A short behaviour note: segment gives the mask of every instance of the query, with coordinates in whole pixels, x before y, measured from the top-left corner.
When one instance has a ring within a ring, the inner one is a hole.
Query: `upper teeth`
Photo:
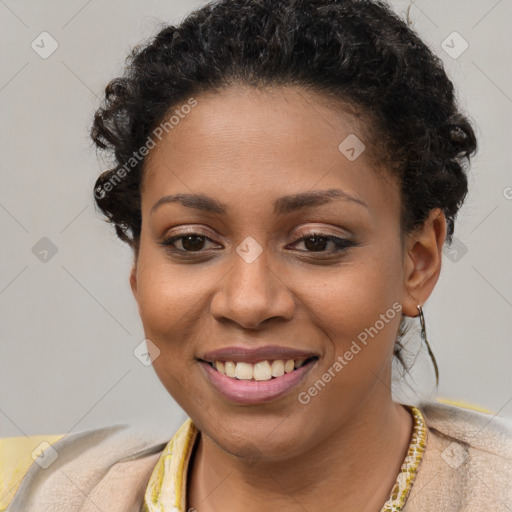
[[[291,359],[287,360],[266,360],[258,362],[254,364],[245,362],[221,361],[216,361],[212,364],[220,373],[230,377],[242,380],[251,380],[253,379],[258,381],[269,380],[273,377],[280,377],[286,373],[290,373],[295,369],[300,367],[306,359]]]

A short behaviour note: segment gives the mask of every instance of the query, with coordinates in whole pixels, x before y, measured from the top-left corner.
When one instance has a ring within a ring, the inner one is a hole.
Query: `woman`
[[[418,408],[395,402],[390,394],[393,357],[403,362],[401,341],[406,317],[419,317],[426,345],[422,308],[440,277],[443,244],[452,238],[455,218],[467,192],[466,167],[477,146],[472,126],[456,106],[453,87],[440,62],[408,26],[382,2],[354,0],[222,0],[195,11],[180,26],[164,28],[151,42],[136,49],[124,76],[109,83],[104,104],[95,115],[92,137],[98,148],[114,154],[115,166],[100,176],[95,187],[95,201],[135,255],[130,282],[147,338],[148,355],[162,384],[190,417],[170,441],[136,435],[126,427],[112,427],[66,436],[51,445],[59,457],[47,468],[32,464],[8,510],[140,510],[256,511],[267,510],[434,511],[509,510],[512,506],[512,434],[507,420],[449,405],[427,402]]]

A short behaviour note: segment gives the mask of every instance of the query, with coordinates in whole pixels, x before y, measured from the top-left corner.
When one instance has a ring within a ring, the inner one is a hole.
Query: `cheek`
[[[153,362],[154,370],[166,388],[179,403],[183,403],[179,397],[187,398],[187,388],[193,385],[193,378],[198,369],[195,359],[198,340],[208,330],[204,325],[205,317],[204,313],[211,288],[218,278],[218,272],[213,277],[211,270],[204,269],[200,271],[191,265],[172,265],[160,251],[140,251],[138,264],[137,287],[137,297],[140,315],[146,337],[158,347],[159,355]]]
[[[140,268],[141,279],[138,283],[139,312],[144,328],[145,335],[159,350],[158,356],[153,360],[152,365],[157,376],[168,392],[179,405],[190,414],[194,412],[196,404],[199,411],[208,409],[210,405],[204,396],[204,390],[197,384],[200,380],[199,369],[195,358],[196,332],[201,333],[201,311],[203,307],[200,297],[204,297],[205,291],[186,278],[186,270],[171,270],[169,264],[162,264],[155,260],[152,265],[146,260]]]
[[[157,254],[141,254],[138,265],[139,265],[137,281],[139,311],[145,330],[150,332],[158,338],[166,333],[171,337],[180,335],[182,326],[194,321],[197,315],[207,286],[195,273],[190,265],[172,265],[161,255]]]
[[[193,287],[185,287],[175,275],[169,271],[169,265],[164,265],[141,254],[138,264],[137,297],[140,317],[144,328],[145,337],[151,341],[158,349],[158,355],[153,361],[153,368],[168,391],[174,396],[180,393],[180,384],[185,381],[193,361],[192,344],[187,342],[190,337],[190,333],[186,333],[185,323],[193,324],[195,317],[195,302]],[[190,317],[190,322],[185,321]]]
[[[400,293],[400,252],[380,254],[372,248],[365,251],[369,256],[355,259],[329,279],[325,279],[321,285],[306,292],[309,306],[314,312],[316,326],[331,340],[330,347],[315,378],[299,391],[299,401],[303,410],[298,412],[312,417],[323,418],[323,427],[328,431],[358,408],[372,392],[382,385],[382,393],[388,393],[387,380],[395,339],[401,316]]]
[[[319,316],[319,325],[331,326],[334,332],[344,333],[348,335],[355,335],[367,326],[371,325],[395,303],[401,299],[401,273],[402,269],[399,250],[380,253],[373,248],[363,248],[359,254],[342,266],[322,278],[317,286],[304,286],[301,294],[304,298],[304,302]]]
[[[316,325],[330,340],[330,348],[326,355],[323,371],[332,368],[331,373],[337,374],[335,380],[339,385],[329,386],[333,392],[338,387],[337,393],[357,389],[362,392],[374,383],[377,377],[390,362],[401,316],[401,255],[399,246],[394,250],[378,250],[374,247],[363,248],[359,254],[322,281],[320,285],[303,290],[304,303],[310,308]]]

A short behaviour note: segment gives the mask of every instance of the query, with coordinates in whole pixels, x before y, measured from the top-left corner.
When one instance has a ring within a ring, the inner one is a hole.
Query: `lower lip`
[[[216,370],[208,363],[200,361],[200,365],[204,370],[209,380],[213,385],[223,396],[232,401],[243,404],[258,404],[268,402],[284,396],[300,383],[317,361],[317,359],[315,359],[289,373],[279,377],[264,381],[244,380],[228,377],[222,374]]]

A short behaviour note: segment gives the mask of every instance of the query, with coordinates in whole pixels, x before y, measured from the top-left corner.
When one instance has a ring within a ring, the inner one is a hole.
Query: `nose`
[[[263,251],[254,261],[248,262],[234,251],[232,267],[221,280],[211,302],[211,313],[219,321],[231,321],[246,329],[256,330],[265,322],[273,318],[278,318],[282,320],[289,320],[294,317],[295,303],[292,293],[288,286],[271,267],[267,251]]]

